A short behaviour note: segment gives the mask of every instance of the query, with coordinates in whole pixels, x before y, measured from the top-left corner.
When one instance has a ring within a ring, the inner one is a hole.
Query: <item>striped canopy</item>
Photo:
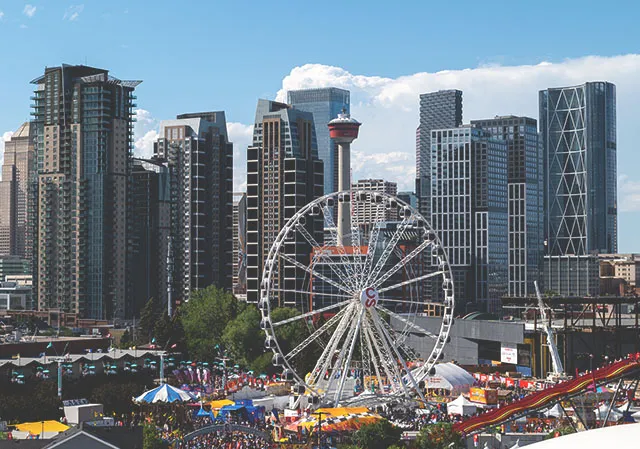
[[[196,399],[195,396],[190,393],[166,384],[163,384],[152,390],[146,392],[134,399],[135,402],[142,403],[165,403],[184,402],[188,402]]]

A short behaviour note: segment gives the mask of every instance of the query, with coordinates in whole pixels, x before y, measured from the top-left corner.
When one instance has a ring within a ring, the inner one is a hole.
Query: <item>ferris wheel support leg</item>
[[[327,395],[334,384],[336,378],[342,376],[343,378],[346,374],[343,365],[343,363],[348,352],[348,348],[350,348],[352,343],[356,338],[357,326],[352,325],[347,333],[347,335],[343,345],[339,352],[338,357],[330,375],[329,382],[327,386]],[[360,309],[356,307],[354,315],[360,312]],[[359,316],[361,317],[361,313]]]
[[[365,319],[365,326],[363,326],[363,335],[371,357],[371,363],[373,364],[376,374],[379,387],[379,391],[383,391],[382,377],[380,373],[379,368],[372,345],[371,340],[367,332],[369,328],[368,321],[367,323]],[[363,381],[363,390],[365,386]]]
[[[383,351],[385,349],[380,345],[376,345],[373,330],[370,325],[366,328],[367,334],[372,343],[373,346],[377,352],[382,367],[389,382],[389,383],[394,384],[394,390],[399,390],[395,384],[393,380],[394,376],[392,372],[393,368],[389,363],[390,357],[385,355]],[[379,383],[380,391],[383,392],[384,388],[381,377],[378,378]],[[371,322],[371,319],[367,321]]]
[[[344,364],[344,368],[342,371],[342,376],[340,380],[340,384],[335,397],[335,406],[337,406],[342,396],[342,394],[347,375],[347,371],[351,362],[355,345],[358,335],[362,321],[363,315],[367,311],[363,308],[359,315],[358,320],[355,327],[355,334],[352,340],[346,360]]]
[[[415,380],[404,359],[401,355],[397,348],[393,343],[393,340],[381,324],[381,320],[377,313],[374,316],[374,323],[378,329],[387,339],[391,344],[393,351],[400,361],[407,375],[413,386],[423,403],[427,403],[420,389],[418,384]],[[404,386],[404,381],[401,380],[401,381]]]

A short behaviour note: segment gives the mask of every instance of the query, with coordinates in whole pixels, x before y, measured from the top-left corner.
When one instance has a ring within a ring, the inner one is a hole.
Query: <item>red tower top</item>
[[[330,121],[328,125],[330,133],[330,137],[339,143],[350,143],[358,137],[358,131],[361,124],[350,116],[344,109],[342,113],[338,114],[338,117]]]

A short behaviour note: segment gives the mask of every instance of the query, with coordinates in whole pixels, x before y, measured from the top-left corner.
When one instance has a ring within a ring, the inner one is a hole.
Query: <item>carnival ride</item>
[[[526,396],[522,399],[500,408],[494,409],[461,422],[454,425],[455,430],[466,435],[473,435],[488,427],[501,424],[549,407],[555,404],[581,394],[587,390],[620,379],[640,374],[640,358],[633,356],[584,374],[572,380],[559,383],[553,386]]]
[[[432,226],[412,207],[389,194],[369,191],[343,191],[327,195],[309,203],[292,216],[278,234],[265,260],[262,276],[259,304],[262,315],[261,327],[266,334],[265,347],[273,351],[273,364],[283,368],[282,378],[296,382],[295,392],[317,398],[315,403],[337,405],[366,399],[371,403],[391,399],[424,398],[419,385],[441,358],[453,322],[454,285],[446,254]],[[295,348],[285,348],[278,339],[276,330],[283,325],[303,321],[309,328],[309,336]],[[416,316],[426,311],[428,307],[438,307],[442,318],[438,333],[432,333],[415,323]],[[405,343],[410,333],[432,338],[433,346],[427,359],[419,362],[415,351]],[[297,306],[303,312],[291,318],[275,321],[271,313],[273,304]],[[310,373],[301,372],[299,361],[315,348],[321,353]],[[335,226],[334,215],[336,210],[344,210],[344,204],[349,204],[348,235],[341,235],[345,226]],[[370,379],[369,385],[363,385],[365,379]]]

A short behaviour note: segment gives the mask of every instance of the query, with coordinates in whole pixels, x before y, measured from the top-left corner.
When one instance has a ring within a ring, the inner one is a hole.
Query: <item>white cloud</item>
[[[64,14],[63,19],[63,20],[74,21],[78,19],[80,14],[83,12],[84,8],[84,4],[79,4],[81,5],[72,5],[67,8]]]
[[[13,134],[13,131],[5,131],[0,137],[0,166],[2,165],[4,158],[4,156],[5,142],[9,140]],[[0,180],[1,178],[1,171],[0,173]]]
[[[354,144],[353,170],[355,179],[366,176],[384,177],[397,182],[400,190],[413,189],[415,183],[411,178],[415,170],[415,130],[418,124],[419,94],[438,90],[455,88],[463,91],[464,121],[509,114],[538,117],[538,90],[550,87],[576,84],[596,80],[606,80],[617,84],[618,120],[618,156],[620,166],[635,159],[633,147],[640,137],[640,132],[633,122],[640,112],[640,55],[626,55],[613,57],[592,56],[555,63],[507,67],[496,65],[460,70],[446,70],[434,73],[423,72],[394,78],[353,74],[341,68],[317,64],[309,64],[294,68],[285,78],[276,98],[283,100],[287,90],[305,88],[335,86],[351,90],[351,114],[363,123],[359,138]],[[392,165],[384,163],[374,155],[395,154]]]
[[[23,10],[23,14],[30,18],[31,18],[35,15],[36,11],[37,8],[34,6],[29,4],[25,5],[25,6]]]
[[[2,20],[4,16],[4,12],[0,10],[0,20]]]
[[[620,212],[640,212],[640,181],[632,181],[627,174],[620,174],[618,177],[618,192],[618,203]]]
[[[138,108],[135,111],[137,119],[134,130],[134,156],[142,158],[150,158],[153,154],[153,143],[158,139],[158,129],[159,123],[148,110]]]

